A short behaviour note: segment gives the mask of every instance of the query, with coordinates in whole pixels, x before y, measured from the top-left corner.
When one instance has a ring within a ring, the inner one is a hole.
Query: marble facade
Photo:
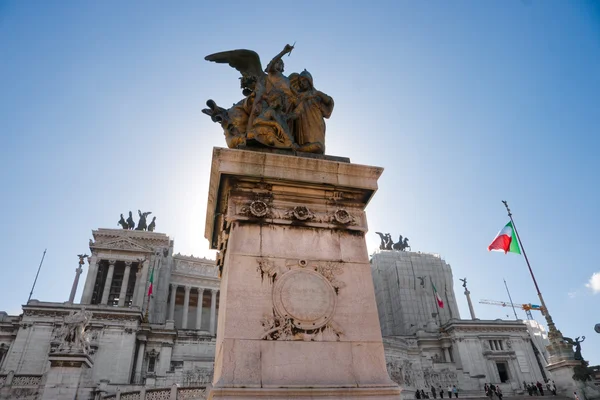
[[[227,327],[219,320],[221,299],[219,269],[222,262],[175,254],[173,241],[163,233],[105,229],[96,229],[89,244],[91,256],[82,276],[83,292],[80,302],[57,303],[34,300],[23,306],[23,314],[15,316],[0,312],[0,399],[67,398],[75,392],[80,399],[151,399],[206,398],[210,390],[217,351],[216,332]],[[256,296],[264,290],[273,290],[274,286],[267,282],[272,268],[303,268],[301,260],[318,261],[319,242],[342,250],[339,258],[356,257],[355,272],[347,276],[331,274],[337,281],[322,284],[338,288],[340,313],[335,315],[336,329],[348,337],[358,337],[357,327],[380,323],[385,366],[390,378],[402,387],[402,398],[414,398],[414,390],[457,385],[464,396],[479,396],[485,381],[500,384],[506,396],[521,393],[522,382],[541,381],[551,373],[541,368],[534,350],[538,328],[529,333],[526,324],[514,321],[461,320],[456,303],[451,267],[437,255],[392,251],[378,251],[369,259],[359,259],[366,250],[358,239],[347,247],[331,233],[309,233],[316,236],[309,246],[301,247],[305,257],[272,257],[276,262],[254,263],[249,279],[257,279],[262,271],[264,280],[250,296]],[[83,307],[94,315],[88,329],[90,356],[68,361],[58,351],[60,344],[58,334],[66,315]],[[364,269],[372,277],[375,307],[368,318],[351,324],[352,307],[344,317],[343,297],[363,302],[362,293],[349,294],[348,289],[352,281],[371,285],[355,274]],[[239,254],[249,243],[232,240],[224,256]],[[430,282],[435,284],[446,305],[437,312]],[[152,268],[154,272],[154,293],[149,303],[146,294]],[[265,327],[249,324],[245,327],[258,335]],[[242,311],[251,297],[245,297],[234,307]],[[327,215],[317,207],[308,206],[315,216]],[[366,220],[360,214],[354,226],[359,229]],[[295,251],[282,244],[275,247],[285,252]],[[336,345],[351,345],[351,341],[339,341],[334,337]],[[269,346],[278,340],[258,341]],[[294,310],[297,304],[281,304]],[[240,229],[252,229],[249,225],[240,224]],[[255,309],[263,303],[253,300]],[[320,270],[327,274],[327,264]],[[277,374],[274,367],[267,374]],[[323,226],[331,222],[314,222]],[[251,371],[252,365],[241,368]]]

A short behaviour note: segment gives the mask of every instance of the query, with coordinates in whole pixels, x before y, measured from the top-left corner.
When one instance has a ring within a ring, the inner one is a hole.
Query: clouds
[[[595,272],[591,277],[589,281],[585,286],[593,291],[594,295],[600,293],[600,272]]]

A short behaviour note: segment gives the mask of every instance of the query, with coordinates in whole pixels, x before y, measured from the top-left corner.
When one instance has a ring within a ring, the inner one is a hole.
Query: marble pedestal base
[[[44,400],[71,400],[77,398],[77,392],[80,386],[81,377],[85,370],[92,367],[93,364],[89,355],[82,353],[54,353],[49,356],[50,368],[46,377],[46,381],[41,399]]]
[[[377,180],[383,169],[345,162],[239,150],[214,149],[205,235],[219,252],[217,260],[221,273],[220,301],[212,399],[255,398],[287,399],[298,398],[368,398],[387,399],[398,398],[401,389],[388,377],[367,250],[364,235],[367,231],[365,207],[377,188]]]

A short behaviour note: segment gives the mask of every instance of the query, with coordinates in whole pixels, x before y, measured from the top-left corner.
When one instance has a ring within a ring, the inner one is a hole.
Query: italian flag
[[[439,307],[440,308],[444,308],[444,303],[442,299],[439,295],[435,286],[432,281],[431,282],[436,300]]]
[[[153,283],[154,277],[153,279],[154,271],[154,267],[153,269],[150,276],[149,281],[148,296],[152,295],[153,291]]]
[[[522,254],[521,253],[516,235],[513,227],[512,222],[508,222],[504,228],[499,232],[493,241],[488,247],[488,251],[504,251],[506,255],[509,252],[518,254]]]

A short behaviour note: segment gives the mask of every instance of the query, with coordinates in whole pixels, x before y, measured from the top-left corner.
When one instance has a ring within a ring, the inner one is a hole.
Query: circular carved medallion
[[[273,302],[276,312],[282,317],[290,319],[296,328],[307,330],[317,329],[327,324],[334,314],[337,299],[335,291],[331,284],[321,275],[313,271],[304,269],[295,269],[284,274],[276,280],[273,290]]]

